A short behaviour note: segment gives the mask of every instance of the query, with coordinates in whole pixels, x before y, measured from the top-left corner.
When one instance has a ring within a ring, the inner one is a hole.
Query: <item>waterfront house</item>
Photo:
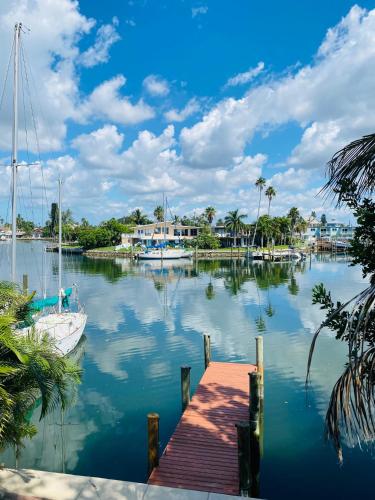
[[[310,221],[306,231],[303,235],[303,240],[308,243],[312,244],[320,239],[324,239],[328,241],[339,240],[348,240],[352,239],[354,235],[354,231],[355,227],[349,224],[340,223],[336,221],[327,222],[326,224],[323,224],[315,220],[316,221]]]
[[[164,242],[164,230],[165,232],[165,241],[169,244],[177,244],[184,241],[192,239],[198,235],[200,228],[196,226],[187,226],[180,224],[175,224],[170,221],[159,222],[135,226],[132,233],[128,234],[122,234],[121,243],[123,247],[132,246],[139,244],[149,246]]]

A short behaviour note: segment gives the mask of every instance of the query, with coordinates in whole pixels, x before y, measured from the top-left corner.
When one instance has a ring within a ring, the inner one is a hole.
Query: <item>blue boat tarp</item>
[[[32,311],[40,311],[47,307],[52,307],[58,304],[59,299],[57,295],[55,296],[47,297],[43,299],[36,300],[31,303],[30,307]],[[65,298],[64,296],[63,301],[64,303],[64,300],[71,296],[72,292],[72,288],[68,288],[64,290],[65,294]]]

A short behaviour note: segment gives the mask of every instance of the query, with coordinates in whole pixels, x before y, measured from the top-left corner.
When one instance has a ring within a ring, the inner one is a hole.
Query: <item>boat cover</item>
[[[33,301],[30,305],[30,309],[34,312],[40,311],[44,309],[46,307],[51,307],[57,305],[59,298],[57,294],[56,296],[46,297],[45,299],[41,299]],[[72,292],[72,288],[68,288],[64,290],[65,294],[65,295],[62,300],[63,307],[67,307],[68,303],[64,303],[64,302],[68,302],[68,298],[71,296]]]

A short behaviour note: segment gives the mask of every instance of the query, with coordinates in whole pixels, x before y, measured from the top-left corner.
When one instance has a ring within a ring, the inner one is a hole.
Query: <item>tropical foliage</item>
[[[373,169],[375,156],[375,135],[353,142],[334,155],[328,165],[329,179],[323,191],[334,196],[339,204],[345,203],[353,211],[358,223],[350,252],[353,257],[352,265],[361,264],[363,276],[369,279],[369,286],[350,300],[344,303],[339,300],[335,302],[322,283],[313,289],[313,303],[319,304],[326,312],[326,318],[314,336],[310,351],[308,366],[308,376],[317,339],[324,326],[336,332],[336,338],[346,342],[348,346],[347,366],[333,388],[326,416],[326,428],[328,437],[332,439],[340,460],[343,460],[342,441],[343,434],[352,446],[361,441],[368,443],[375,439],[375,422],[374,418],[375,400],[375,202],[367,197],[373,193],[375,178]]]
[[[24,438],[31,438],[37,431],[36,427],[30,422],[29,413],[39,400],[41,407],[40,414],[42,418],[50,411],[57,407],[65,408],[72,397],[72,392],[80,377],[80,370],[68,360],[57,355],[50,338],[46,335],[37,335],[31,331],[28,335],[21,335],[14,330],[17,323],[25,319],[28,312],[28,305],[31,298],[22,294],[15,285],[5,282],[0,282],[0,448],[4,448],[9,444],[19,449]]]
[[[234,237],[237,237],[245,227],[243,220],[248,216],[244,214],[240,214],[238,209],[233,211],[229,211],[227,216],[225,217],[224,222],[226,228],[232,233]]]
[[[164,211],[163,207],[159,205],[159,206],[156,207],[153,213],[155,218],[158,222],[162,222],[164,219]]]

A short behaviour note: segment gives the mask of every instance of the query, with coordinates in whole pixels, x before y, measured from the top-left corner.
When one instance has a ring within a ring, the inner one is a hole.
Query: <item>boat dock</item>
[[[252,364],[210,362],[192,399],[188,404],[174,432],[159,461],[159,465],[153,469],[147,484],[233,495],[238,495],[240,490],[240,481],[238,439],[236,425],[240,422],[249,422],[249,373],[257,372],[257,366]]]

